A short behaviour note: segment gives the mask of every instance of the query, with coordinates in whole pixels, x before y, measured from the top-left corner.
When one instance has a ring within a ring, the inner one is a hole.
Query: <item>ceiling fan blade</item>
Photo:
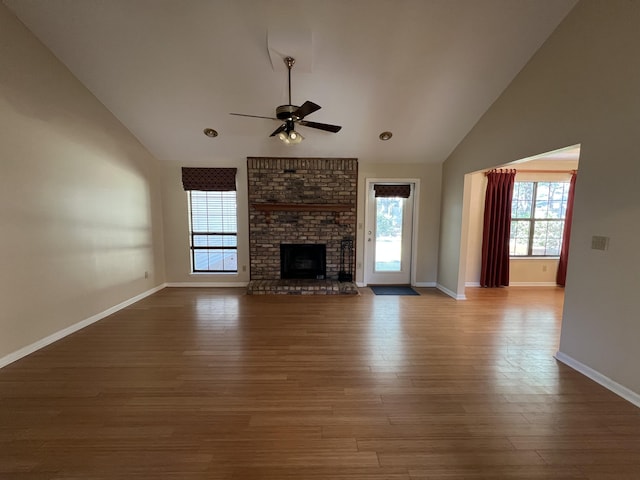
[[[267,119],[278,120],[277,118],[273,117],[261,116],[244,114],[236,113],[230,113],[230,115],[241,116],[245,117],[260,118]]]
[[[293,114],[301,119],[310,114],[322,108],[314,103],[309,101],[305,101],[305,103],[296,110]]]
[[[335,133],[339,132],[342,127],[340,126],[328,124],[306,121],[302,120],[298,122],[299,124],[307,127],[314,128]]]
[[[286,123],[284,123],[279,127],[270,135],[271,137],[276,135],[285,130],[286,128]]]

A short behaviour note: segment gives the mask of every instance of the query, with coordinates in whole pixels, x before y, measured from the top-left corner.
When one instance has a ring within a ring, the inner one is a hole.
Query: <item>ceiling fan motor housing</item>
[[[300,108],[294,105],[281,105],[276,108],[276,117],[281,120],[289,120],[287,119],[296,120],[300,118],[293,114]]]

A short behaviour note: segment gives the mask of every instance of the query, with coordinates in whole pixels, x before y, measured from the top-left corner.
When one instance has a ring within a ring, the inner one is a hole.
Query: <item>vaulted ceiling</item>
[[[2,0],[70,70],[158,159],[193,164],[240,159],[250,156],[332,156],[355,157],[367,162],[442,162],[492,104],[571,9],[577,0],[193,0]],[[275,107],[287,103],[287,72],[282,58],[288,55],[297,58],[292,73],[292,104],[300,105],[307,99],[323,106],[306,120],[342,125],[339,134],[302,127],[298,129],[306,138],[301,144],[288,146],[270,135],[280,124],[275,120],[230,116],[231,112],[275,117]],[[204,128],[213,128],[220,133],[215,139],[204,136]],[[393,137],[384,143],[378,136],[382,131],[393,131]]]

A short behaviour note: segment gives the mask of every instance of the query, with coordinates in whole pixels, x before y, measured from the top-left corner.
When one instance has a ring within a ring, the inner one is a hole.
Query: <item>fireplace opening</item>
[[[280,244],[281,274],[281,279],[325,279],[326,273],[326,245],[322,244]]]

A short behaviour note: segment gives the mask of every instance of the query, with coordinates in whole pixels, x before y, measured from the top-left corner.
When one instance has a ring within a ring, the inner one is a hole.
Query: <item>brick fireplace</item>
[[[281,244],[325,244],[326,266],[326,280],[337,280],[343,267],[353,272],[354,265],[341,266],[341,247],[343,240],[355,237],[357,190],[357,159],[327,158],[280,158],[248,157],[249,222],[250,244],[250,272],[252,281],[271,280],[281,280]]]

